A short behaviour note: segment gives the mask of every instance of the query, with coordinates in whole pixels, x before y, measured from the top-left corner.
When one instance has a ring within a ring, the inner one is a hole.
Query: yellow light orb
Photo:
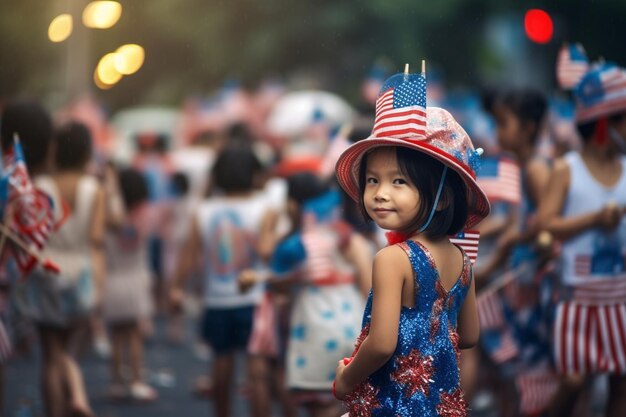
[[[125,75],[129,75],[138,71],[143,64],[145,56],[145,51],[140,45],[134,44],[126,44],[121,46],[116,50],[115,67],[118,72]]]
[[[98,72],[97,67],[95,71],[94,69],[94,82],[97,87],[102,90],[107,90],[113,87],[113,84],[106,84],[101,80],[100,79],[98,75]]]
[[[122,5],[116,1],[93,1],[87,5],[83,11],[83,23],[90,28],[106,29],[115,25],[121,16],[122,12]]]
[[[108,85],[112,85],[116,83],[122,78],[122,74],[117,71],[115,65],[116,53],[108,53],[101,58],[97,66],[96,70],[97,76],[101,82]]]
[[[61,14],[54,18],[51,22],[49,26],[48,33],[49,39],[53,42],[61,42],[68,38],[72,32],[73,28],[73,22],[71,14]]]

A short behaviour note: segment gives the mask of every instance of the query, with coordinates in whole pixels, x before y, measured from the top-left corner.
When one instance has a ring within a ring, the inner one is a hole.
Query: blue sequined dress
[[[423,417],[434,416],[467,416],[467,405],[460,387],[458,335],[456,331],[458,314],[470,287],[472,277],[470,260],[465,253],[462,274],[448,292],[441,283],[433,258],[425,247],[417,242],[410,240],[399,244],[409,257],[415,276],[415,308],[402,307],[399,324],[398,342],[394,353],[388,362],[357,387],[344,401],[350,417],[415,416]],[[355,349],[355,354],[368,332],[371,319],[372,295],[370,291],[363,319],[363,328]]]

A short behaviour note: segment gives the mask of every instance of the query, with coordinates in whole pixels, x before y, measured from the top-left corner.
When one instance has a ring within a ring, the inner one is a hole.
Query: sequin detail
[[[377,417],[396,416],[404,417],[467,416],[467,404],[460,389],[459,370],[459,337],[456,331],[459,311],[470,287],[472,277],[470,260],[465,254],[463,272],[450,290],[446,291],[439,279],[435,263],[425,247],[414,241],[409,240],[397,245],[407,253],[415,275],[415,307],[401,309],[396,349],[391,359],[347,397],[345,405],[350,413],[350,417],[359,416]],[[363,318],[362,332],[356,343],[355,353],[369,332],[373,293],[369,294]]]

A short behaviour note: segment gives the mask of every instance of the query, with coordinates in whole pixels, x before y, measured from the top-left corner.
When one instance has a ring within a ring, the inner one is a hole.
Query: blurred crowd
[[[328,91],[292,89],[274,80],[263,83],[253,91],[231,81],[209,96],[186,99],[168,125],[157,112],[110,118],[95,99],[85,96],[60,109],[47,109],[37,100],[11,98],[2,102],[2,145],[5,156],[18,134],[32,183],[51,197],[56,225],[40,255],[59,264],[60,273],[37,266],[24,278],[11,258],[2,263],[2,363],[37,348],[42,354],[42,395],[48,416],[94,415],[81,371],[80,353],[91,349],[110,362],[110,400],[159,401],[159,393],[143,376],[145,340],[154,337],[156,317],[166,320],[166,343],[192,343],[211,358],[210,369],[196,381],[195,392],[211,400],[217,417],[231,416],[235,362],[245,357],[245,389],[252,416],[265,417],[277,409],[284,415],[339,416],[342,412],[330,389],[338,359],[351,355],[360,328],[364,302],[370,288],[372,258],[386,243],[384,231],[364,220],[360,209],[336,185],[333,164],[348,145],[369,136],[373,123],[376,97],[386,75],[379,67],[365,78],[359,103],[352,103]],[[589,416],[606,402],[609,377],[560,379],[563,358],[555,357],[552,334],[562,281],[559,260],[572,231],[537,220],[543,215],[548,219],[566,198],[557,173],[564,155],[580,155],[599,182],[614,185],[625,144],[612,140],[601,145],[590,143],[590,133],[574,123],[574,102],[565,94],[553,97],[535,89],[523,87],[489,87],[470,92],[446,92],[434,77],[428,84],[428,105],[439,105],[451,111],[483,153],[478,180],[492,202],[492,214],[479,225],[480,238],[475,273],[481,332],[480,345],[461,354],[462,383],[474,414],[494,410],[500,416],[540,416],[571,403],[574,415]],[[607,197],[600,212],[588,226],[622,234],[624,209]],[[609,121],[625,137],[626,111]],[[185,322],[192,319],[198,330],[192,342],[185,336]],[[624,272],[622,264],[611,271]]]

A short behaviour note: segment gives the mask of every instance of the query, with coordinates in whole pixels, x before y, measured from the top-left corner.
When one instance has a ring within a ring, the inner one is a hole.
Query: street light
[[[140,69],[144,62],[145,54],[144,50],[140,45],[134,44],[126,44],[121,46],[116,50],[115,61],[115,68],[120,74],[129,75],[135,73]]]
[[[116,24],[121,16],[122,10],[121,4],[116,1],[93,1],[84,8],[82,16],[84,25],[90,28],[105,29],[109,28]]]
[[[48,34],[50,41],[57,43],[65,40],[71,35],[73,27],[73,23],[72,16],[66,13],[67,14],[61,14],[54,18],[49,25]]]

